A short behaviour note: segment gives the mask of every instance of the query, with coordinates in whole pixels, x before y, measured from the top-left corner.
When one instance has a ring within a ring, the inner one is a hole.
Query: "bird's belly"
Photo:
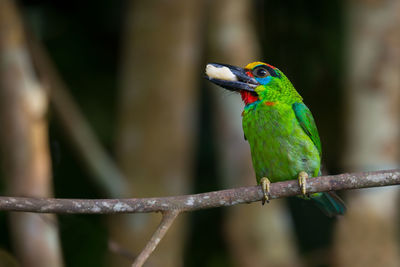
[[[258,182],[263,177],[268,177],[272,182],[295,179],[300,171],[305,171],[311,176],[316,176],[319,171],[320,165],[320,157],[317,149],[311,140],[298,123],[297,119],[291,109],[286,109],[275,110],[271,108],[268,112],[258,112],[255,117],[255,120],[243,121],[243,125],[245,133],[251,148],[252,160]]]

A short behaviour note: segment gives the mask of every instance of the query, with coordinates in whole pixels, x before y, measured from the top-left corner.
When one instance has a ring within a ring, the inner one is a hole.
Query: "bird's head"
[[[280,70],[268,64],[261,62],[249,63],[245,68],[242,68],[225,64],[213,63],[208,64],[206,68],[206,78],[212,82],[228,90],[239,92],[246,105],[259,100],[264,100],[273,103],[280,101],[293,103],[297,101],[302,101],[301,97],[287,78]]]

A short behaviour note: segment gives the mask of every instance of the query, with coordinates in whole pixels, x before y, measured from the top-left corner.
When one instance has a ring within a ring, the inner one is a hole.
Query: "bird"
[[[307,178],[321,175],[321,144],[319,134],[313,117],[308,107],[303,103],[303,99],[283,72],[271,65],[257,61],[248,64],[243,68],[226,64],[216,63],[209,63],[206,67],[206,79],[219,86],[230,91],[239,92],[244,103],[244,108],[242,114],[242,124],[245,140],[249,142],[253,166],[257,181],[263,192],[262,205],[270,200],[270,183],[297,179],[302,194],[298,197],[312,200],[327,216],[334,217],[345,214],[346,208],[344,203],[335,192],[327,192],[308,194],[306,190]]]

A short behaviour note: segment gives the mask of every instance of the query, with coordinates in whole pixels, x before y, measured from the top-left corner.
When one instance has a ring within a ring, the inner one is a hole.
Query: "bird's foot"
[[[306,189],[307,181],[308,177],[309,177],[307,173],[303,171],[301,171],[298,175],[298,180],[301,191],[304,196],[306,195]]]
[[[263,177],[262,179],[261,177],[260,183],[263,193],[262,205],[266,204],[265,203],[265,202],[269,203],[270,183],[271,185],[271,183],[267,177]]]

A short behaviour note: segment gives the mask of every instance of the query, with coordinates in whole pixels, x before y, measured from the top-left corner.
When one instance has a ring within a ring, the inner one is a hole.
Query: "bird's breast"
[[[268,177],[272,182],[286,180],[295,179],[300,171],[306,171],[312,176],[319,172],[320,163],[320,159],[318,151],[312,141],[303,130],[300,125],[291,106],[287,104],[276,103],[272,106],[261,102],[246,108],[243,114],[243,129],[246,137],[250,145],[253,164],[256,173],[257,181],[263,177]]]

